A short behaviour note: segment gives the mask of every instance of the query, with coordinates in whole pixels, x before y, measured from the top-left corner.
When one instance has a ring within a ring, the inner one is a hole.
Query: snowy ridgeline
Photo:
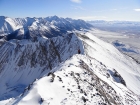
[[[94,36],[90,33],[80,32],[75,32],[74,34],[70,34],[56,37],[53,38],[37,37],[37,39],[31,40],[12,40],[7,42],[3,42],[0,48],[0,52],[3,52],[0,55],[0,86],[2,87],[0,91],[0,105],[96,105],[100,104],[107,105],[135,105],[139,103],[140,97],[140,65],[136,63],[133,59],[126,56],[119,52],[115,47],[110,44],[103,41]]]

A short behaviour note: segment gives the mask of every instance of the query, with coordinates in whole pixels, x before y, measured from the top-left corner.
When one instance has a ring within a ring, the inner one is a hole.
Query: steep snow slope
[[[96,105],[100,104],[107,105],[136,105],[140,98],[140,66],[133,61],[133,59],[129,58],[121,53],[112,45],[101,40],[89,33],[75,32],[75,34],[71,34],[57,37],[49,39],[43,38],[38,38],[31,41],[29,40],[20,40],[22,41],[12,40],[4,44],[0,48],[1,52],[3,52],[3,55],[1,55],[1,72],[0,77],[1,75],[0,83],[1,87],[5,87],[0,90],[1,98],[0,105],[50,105]],[[81,54],[77,54],[79,49],[81,50]],[[23,92],[23,90],[26,86],[26,88]],[[11,75],[8,74],[10,71]]]
[[[99,38],[114,45],[118,50],[125,54],[129,56],[133,59],[138,63],[140,64],[140,38],[135,35],[131,35],[133,34],[129,35],[124,33],[123,34],[118,32],[114,32],[104,31],[97,29],[92,29],[94,30],[90,30],[90,32]]]
[[[113,72],[113,69],[108,69],[107,67],[96,60],[88,57],[84,55],[74,55],[72,58],[61,64],[56,68],[53,69],[49,75],[46,75],[42,78],[36,81],[25,89],[24,93],[17,98],[18,99],[13,99],[7,100],[7,104],[6,105],[41,105],[72,105],[101,105],[99,104],[108,105],[114,104],[117,105],[124,105],[122,104],[129,105],[136,105],[136,101],[138,101],[138,99],[136,95],[125,87],[125,86],[120,83],[115,82],[115,79],[111,71]],[[118,76],[118,80],[120,79]]]
[[[107,66],[113,68],[119,72],[122,77],[123,77],[126,82],[127,87],[137,94],[140,94],[140,65],[139,65],[131,58],[129,58],[124,55],[118,51],[115,47],[108,43],[106,43],[103,41],[94,36],[90,33],[87,33],[86,36],[88,37],[83,37],[85,49],[88,49],[86,53],[91,57],[92,57],[98,60]]]

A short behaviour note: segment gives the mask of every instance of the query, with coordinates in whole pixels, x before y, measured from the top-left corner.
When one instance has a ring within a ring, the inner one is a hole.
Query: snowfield
[[[66,61],[65,60],[53,67],[53,69],[43,74],[45,75],[40,78],[36,79],[26,87],[24,91],[20,95],[16,97],[12,97],[9,99],[0,101],[0,105],[57,105],[85,105],[83,104],[90,105],[96,105],[100,104],[109,105],[124,105],[122,104],[129,105],[135,105],[139,102],[140,94],[140,70],[139,72],[140,65],[133,61],[133,59],[126,56],[119,52],[115,47],[110,44],[103,41],[94,36],[90,33],[80,32],[79,33],[75,32],[71,37],[71,41],[69,44],[77,42],[77,38],[83,42],[81,43],[77,43],[81,50],[81,54],[71,53],[74,55],[69,58],[67,52],[65,56],[62,55],[59,57],[65,57]],[[57,37],[59,38],[63,40],[63,37]],[[68,36],[65,36],[65,41]],[[45,40],[50,40],[48,39],[42,39]],[[25,79],[30,78],[29,76]],[[69,46],[64,46],[67,47]],[[73,50],[74,51],[77,49]]]
[[[46,75],[38,80],[37,80],[32,84],[28,87],[26,89],[24,93],[16,99],[10,100],[7,105],[12,105],[10,104],[19,105],[56,105],[54,104],[61,105],[77,105],[75,104],[81,105],[85,104],[89,105],[106,104],[114,104],[116,103],[120,105],[124,103],[127,104],[131,104],[136,105],[135,100],[136,102],[137,98],[134,93],[129,90],[122,84],[115,82],[114,78],[105,76],[107,75],[105,74],[110,72],[108,70],[104,65],[99,64],[101,63],[99,62],[94,59],[92,59],[92,60],[87,57],[83,55],[75,55],[70,59],[65,62],[66,63],[61,63],[58,67],[54,68],[49,75]],[[109,94],[111,97],[115,98],[115,101],[110,98],[110,100],[107,96],[108,100],[103,96],[102,97],[103,93],[99,93],[102,91],[106,92],[105,93],[105,94]],[[90,67],[86,69],[82,66],[84,65],[88,66]],[[89,68],[92,71],[88,71]]]
[[[122,35],[112,32],[108,32],[95,29],[89,24],[84,21],[80,20],[75,20],[68,18],[60,18],[56,16],[43,18],[14,18],[4,17],[0,16],[0,88],[0,105],[140,105],[140,69],[139,56],[140,52],[139,43],[139,39],[132,38],[136,42],[131,44],[129,41],[130,36]]]

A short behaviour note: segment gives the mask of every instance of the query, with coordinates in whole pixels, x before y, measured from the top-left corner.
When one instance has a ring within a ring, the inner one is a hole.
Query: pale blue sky
[[[136,21],[140,21],[140,0],[0,0],[0,14],[1,16],[16,17],[44,17],[56,15],[60,17],[69,17],[73,18],[78,19],[78,18],[86,20],[123,20]]]

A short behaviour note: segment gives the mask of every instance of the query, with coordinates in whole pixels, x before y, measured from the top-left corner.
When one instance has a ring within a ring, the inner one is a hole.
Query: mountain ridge
[[[3,102],[9,105],[32,105],[30,104],[38,105],[43,104],[47,105],[49,104],[54,105],[56,102],[60,105],[73,105],[77,104],[81,105],[88,104],[97,104],[116,105],[114,104],[121,105],[125,104],[128,105],[137,105],[137,101],[139,101],[139,94],[138,92],[139,84],[138,80],[139,76],[139,66],[129,58],[128,58],[121,53],[113,46],[108,43],[102,41],[89,33],[80,32],[76,33],[46,39],[40,38],[35,41],[27,40],[12,40],[7,43],[11,43],[15,44],[14,51],[20,54],[12,54],[11,59],[2,64],[3,66],[0,75],[2,78],[7,77],[6,81],[2,84],[1,80],[1,85],[6,87],[3,87],[1,92],[1,98],[5,95],[5,102],[1,99],[0,104]],[[32,47],[37,43],[43,44],[39,47]],[[10,76],[4,72],[13,71]],[[13,62],[14,65],[9,66],[11,65],[7,62]],[[81,50],[81,54],[77,54],[79,49]],[[5,47],[0,47],[1,51],[3,48],[8,49]],[[16,96],[15,92],[19,92]],[[56,51],[54,48],[57,48],[57,53]],[[17,56],[15,59],[13,55]],[[4,59],[8,57],[3,56]],[[14,59],[15,63],[11,60]],[[5,62],[3,58],[1,60]],[[2,92],[6,92],[3,94],[2,96]],[[58,94],[58,98],[55,94]],[[47,41],[48,43],[43,43]],[[6,53],[3,51],[4,55]],[[15,82],[18,80],[20,82]],[[22,86],[22,91],[20,90]],[[94,89],[90,91],[89,89]],[[48,56],[49,58],[44,57]],[[104,46],[108,46],[107,48]],[[10,53],[10,51],[6,51]],[[22,73],[22,75],[19,74]]]
[[[16,26],[19,28],[9,34],[4,35],[0,40],[0,82],[1,89],[0,92],[0,105],[57,105],[99,105],[101,104],[106,105],[137,105],[140,101],[140,70],[139,72],[140,65],[133,61],[133,59],[126,56],[118,50],[112,45],[97,38],[89,31],[92,26],[88,24],[81,20],[72,20],[68,18],[72,23],[67,23],[65,19],[61,19],[55,16],[48,21],[42,21],[42,19],[35,20],[29,27],[23,27]],[[51,37],[46,36],[46,30],[50,32]],[[12,20],[9,17],[7,20],[8,21]],[[25,29],[27,34],[23,34]]]

